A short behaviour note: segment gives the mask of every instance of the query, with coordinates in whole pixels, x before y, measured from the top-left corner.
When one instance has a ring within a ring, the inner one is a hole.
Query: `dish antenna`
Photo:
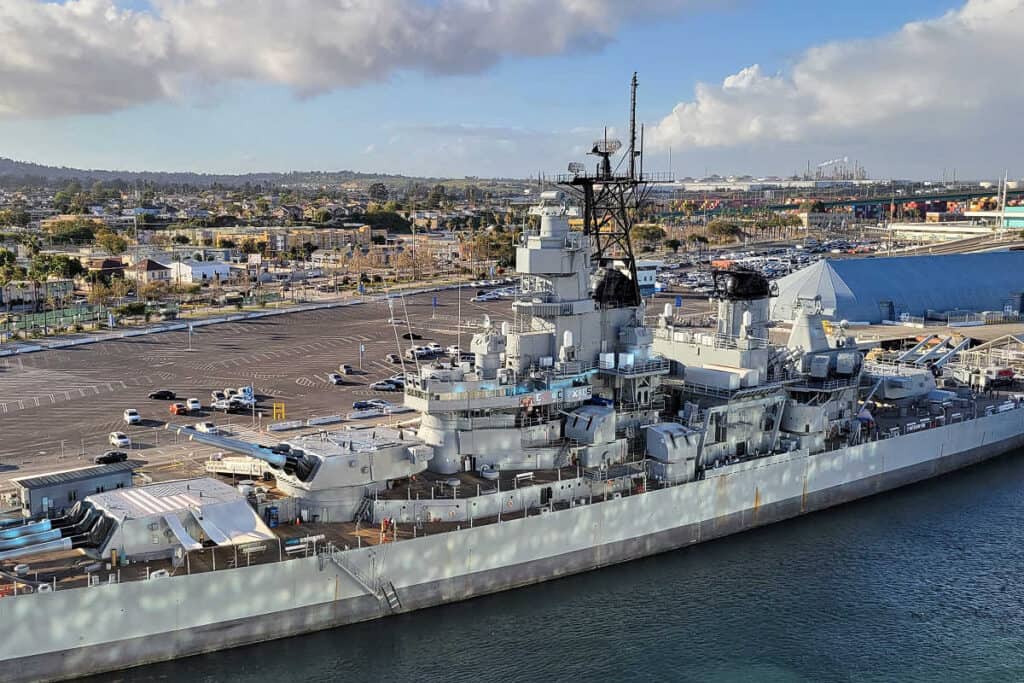
[[[585,167],[583,163],[579,162],[571,162],[568,166],[568,171],[574,176],[579,176],[585,172]]]
[[[617,139],[608,140],[607,135],[607,130],[606,128],[604,138],[595,141],[590,152],[588,154],[600,157],[598,172],[598,176],[605,179],[610,178],[612,174],[610,161],[610,157],[622,147],[622,143]]]

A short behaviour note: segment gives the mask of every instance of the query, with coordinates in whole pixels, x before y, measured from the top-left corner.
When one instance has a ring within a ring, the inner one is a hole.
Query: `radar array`
[[[596,169],[590,173],[582,162],[571,162],[568,167],[568,174],[559,176],[557,182],[581,198],[583,206],[583,233],[590,236],[594,249],[594,261],[599,267],[612,268],[614,259],[621,260],[626,266],[632,281],[634,304],[642,302],[630,233],[655,183],[672,181],[669,175],[652,176],[643,172],[643,126],[640,130],[640,144],[637,150],[636,104],[637,76],[634,72],[631,83],[629,146],[617,165],[613,167],[612,157],[624,147],[619,139],[609,139],[606,128],[603,137],[594,142],[588,154],[597,157]],[[626,171],[620,173],[617,167],[626,161]]]

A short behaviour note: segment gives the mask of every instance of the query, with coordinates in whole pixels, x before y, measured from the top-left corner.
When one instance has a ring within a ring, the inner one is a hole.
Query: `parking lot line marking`
[[[64,393],[66,402],[71,400],[70,394],[70,391],[65,391]]]
[[[18,402],[19,406],[19,409],[24,409],[24,405],[23,400],[19,400]]]
[[[3,408],[3,412],[5,415],[8,411],[8,408],[6,403],[2,403],[4,404],[0,404],[0,408],[1,406]]]

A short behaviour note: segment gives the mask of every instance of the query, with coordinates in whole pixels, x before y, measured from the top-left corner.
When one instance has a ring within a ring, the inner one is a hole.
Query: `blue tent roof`
[[[892,302],[895,315],[923,316],[928,310],[947,311],[956,309],[973,311],[1002,310],[1014,294],[1024,291],[1024,251],[952,255],[824,260],[782,278],[777,282],[779,293],[772,301],[772,319],[791,320],[799,299],[820,297],[825,315],[835,320],[878,323],[883,319],[882,302]]]

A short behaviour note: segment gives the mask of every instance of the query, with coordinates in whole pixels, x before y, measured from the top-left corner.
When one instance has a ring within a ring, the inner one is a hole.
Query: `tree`
[[[29,225],[31,218],[29,213],[20,207],[13,208],[0,211],[0,225],[13,225],[23,227]]]
[[[431,190],[427,198],[427,205],[431,208],[439,208],[447,201],[446,190],[443,184],[436,184]]]
[[[112,278],[109,288],[110,295],[114,298],[119,301],[130,294],[133,286],[131,282],[122,278]]]
[[[166,296],[168,292],[168,288],[166,283],[161,281],[155,281],[143,285],[139,290],[139,295],[147,301],[159,300]]]
[[[681,240],[674,238],[665,240],[664,244],[667,248],[672,250],[673,253],[677,253],[682,244]]]
[[[741,238],[744,234],[743,229],[736,223],[723,219],[717,219],[710,221],[707,225],[707,234],[715,238],[728,240]]]
[[[29,274],[32,279],[44,280],[50,276],[66,279],[72,279],[87,272],[87,270],[79,260],[65,255],[37,254],[30,261]]]
[[[110,296],[110,291],[108,286],[102,282],[96,281],[98,282],[94,282],[87,296],[87,300],[90,304],[97,305],[105,305]]]
[[[116,256],[124,253],[127,249],[127,240],[123,237],[115,233],[108,230],[102,230],[95,235],[96,244],[112,255]]]
[[[632,232],[633,238],[640,242],[652,243],[660,241],[665,238],[665,231],[657,225],[649,224],[638,224],[633,227]]]
[[[369,185],[368,194],[371,199],[381,203],[388,199],[389,193],[385,183],[377,182]]]

